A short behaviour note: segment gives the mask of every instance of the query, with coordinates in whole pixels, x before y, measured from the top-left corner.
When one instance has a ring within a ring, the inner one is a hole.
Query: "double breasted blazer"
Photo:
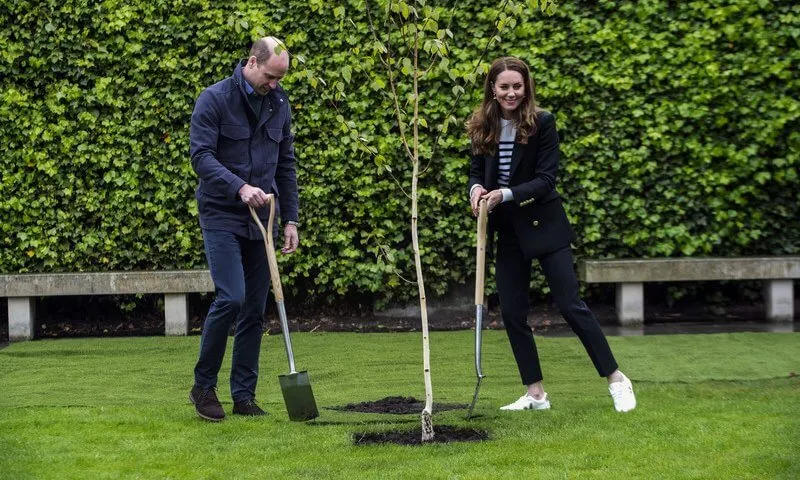
[[[528,138],[527,144],[515,142],[512,153],[508,187],[513,195],[513,200],[501,203],[489,214],[489,232],[498,232],[501,237],[513,232],[526,258],[537,258],[569,245],[575,238],[562,204],[560,195],[556,188],[556,181],[560,158],[558,134],[553,113],[541,110],[537,115],[537,131]],[[490,191],[499,188],[497,181],[499,164],[498,155],[471,155],[468,191],[477,184]]]

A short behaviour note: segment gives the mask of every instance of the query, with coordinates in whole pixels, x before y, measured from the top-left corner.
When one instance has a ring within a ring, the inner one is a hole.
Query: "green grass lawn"
[[[275,335],[264,338],[258,400],[272,414],[265,418],[229,417],[218,425],[199,420],[187,398],[200,337],[170,337],[51,340],[14,344],[0,351],[0,479],[142,478],[147,479],[417,478],[432,479],[613,478],[800,478],[800,376],[800,333],[751,333],[624,337],[608,338],[622,368],[633,381],[639,404],[636,410],[627,414],[615,413],[604,380],[597,377],[577,338],[538,338],[552,410],[546,411],[499,412],[498,407],[517,398],[522,391],[504,331],[486,331],[484,338],[484,381],[476,412],[481,417],[466,422],[464,410],[434,412],[434,424],[482,428],[491,434],[486,442],[409,446],[387,445],[353,446],[353,433],[419,428],[419,413],[404,415],[362,414],[325,408],[397,395],[424,398],[420,334],[305,333],[293,335],[298,368],[308,369],[321,416],[308,424],[288,421],[276,375],[288,371],[281,337]],[[471,331],[431,333],[432,369],[435,402],[468,404],[475,384]],[[227,382],[229,361],[224,365],[219,394],[227,413],[231,407]]]

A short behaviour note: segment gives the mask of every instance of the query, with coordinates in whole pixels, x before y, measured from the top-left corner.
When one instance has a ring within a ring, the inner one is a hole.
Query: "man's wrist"
[[[298,221],[294,221],[290,220],[291,221],[286,221],[284,222],[284,226],[289,225],[293,225],[297,227],[298,228],[300,227],[300,223]]]

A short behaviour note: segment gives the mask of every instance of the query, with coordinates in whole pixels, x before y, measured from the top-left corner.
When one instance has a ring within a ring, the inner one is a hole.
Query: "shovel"
[[[477,226],[477,241],[476,274],[475,300],[476,310],[475,339],[475,365],[477,381],[472,401],[470,405],[466,419],[470,419],[477,401],[482,379],[485,377],[482,372],[481,363],[482,335],[483,304],[484,294],[484,280],[485,264],[486,242],[487,216],[488,216],[486,200],[479,200],[479,212]]]
[[[264,239],[272,286],[275,298],[289,363],[289,374],[278,376],[289,418],[293,421],[307,421],[319,416],[307,371],[296,371],[284,302],[282,288],[272,236],[275,207],[275,195],[268,194],[269,211],[268,228],[265,229],[254,209],[250,206],[250,212],[261,232]]]

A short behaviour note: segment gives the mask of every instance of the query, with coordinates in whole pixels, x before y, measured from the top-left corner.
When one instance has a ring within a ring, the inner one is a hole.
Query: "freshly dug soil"
[[[356,445],[385,444],[387,443],[405,445],[422,445],[421,434],[421,429],[405,431],[370,432],[353,433],[353,443]],[[432,441],[426,443],[476,442],[478,442],[490,439],[487,431],[477,429],[457,427],[445,425],[434,425],[434,437]]]
[[[347,404],[343,406],[325,407],[332,410],[365,413],[406,414],[419,413],[424,409],[424,402],[413,397],[390,396],[379,400]],[[450,404],[434,403],[433,406],[434,411],[454,410],[467,408],[468,404]]]

